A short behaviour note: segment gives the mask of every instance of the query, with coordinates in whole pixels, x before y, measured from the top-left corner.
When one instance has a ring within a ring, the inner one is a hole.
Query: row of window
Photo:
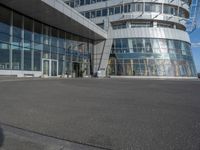
[[[75,7],[86,5],[97,3],[102,2],[109,1],[107,0],[73,0],[69,1],[66,1],[65,3],[74,8]]]
[[[125,13],[134,12],[144,12],[142,11],[149,12],[157,12],[161,13],[168,14],[181,17],[188,18],[188,14],[187,11],[182,8],[179,8],[174,6],[168,5],[164,5],[163,9],[162,11],[162,6],[161,4],[149,3],[130,3],[132,4],[128,4],[122,5],[123,4],[114,7],[104,8],[96,10],[93,10],[85,12],[81,12],[81,14],[85,16],[87,18],[94,18],[99,17],[112,15]],[[145,7],[142,6],[145,5]]]
[[[81,55],[77,55],[76,52],[68,54],[69,53],[63,54],[51,52],[39,51],[36,50],[32,51],[21,51],[17,50],[11,45],[5,44],[7,43],[1,43],[0,41],[0,70],[16,70],[35,71],[42,71],[42,59],[53,59],[55,62],[57,59],[58,65],[58,67],[59,75],[63,75],[67,71],[69,75],[72,71],[72,68],[70,68],[73,62],[78,62],[83,64],[89,64],[89,56],[86,57]],[[63,68],[65,62],[66,64],[66,65],[65,72]],[[8,47],[12,46],[11,47],[11,48]]]
[[[41,70],[41,52],[39,51],[34,51],[34,53],[33,53],[30,51],[24,51],[24,52],[22,56],[22,51],[15,50],[14,47],[11,53],[9,49],[9,45],[5,43],[0,42],[0,70],[8,70],[12,68],[12,70],[21,70],[23,68],[24,70],[28,70],[39,71]],[[10,62],[10,60],[12,62],[12,66]],[[23,60],[23,66],[22,63],[22,58]],[[33,67],[31,66],[33,65]],[[32,63],[33,61],[33,64]]]
[[[63,62],[82,62],[89,64],[90,60],[90,54],[93,48],[92,41],[58,29],[52,27],[24,16],[0,5],[0,11],[1,9],[0,18],[0,70],[16,70],[37,71],[41,71],[42,63],[42,59],[53,59],[59,61],[59,66],[63,66]],[[64,67],[58,67],[61,69]],[[62,70],[63,74],[65,72]]]
[[[15,12],[12,13],[12,11],[4,7],[0,6],[1,13],[0,14],[0,41],[7,43],[9,43],[18,47],[24,47],[28,49],[26,50],[33,48],[38,50],[42,50],[43,49],[49,51],[51,50],[56,51],[61,51],[61,53],[64,49],[71,50],[75,50],[88,53],[91,52],[92,42],[92,41],[57,29],[41,23],[27,17],[25,17]],[[13,20],[10,19],[13,18]],[[12,26],[11,24],[12,21]]]
[[[79,7],[80,6],[94,4],[95,3],[109,1],[107,0],[76,0],[66,1],[64,0],[66,4],[70,5],[72,7]],[[189,4],[189,0],[182,0],[183,2]]]
[[[128,39],[124,38],[125,39],[115,39],[113,43],[112,49],[112,53],[114,54],[121,53],[155,53],[168,54],[166,53],[173,54],[184,55],[191,56],[191,47],[189,43],[177,40],[161,39],[140,38],[138,38]]]
[[[176,29],[185,30],[185,28],[184,27],[170,22],[154,21],[138,21],[133,22],[121,22],[123,23],[113,24],[112,26],[114,30],[120,29],[131,28],[146,28],[155,27],[168,28],[172,28]]]
[[[110,75],[119,75],[132,76],[136,75],[137,76],[195,76],[196,73],[194,64],[193,63],[193,62],[185,60],[179,60],[159,59],[142,59],[144,58],[138,59],[116,59],[111,57],[107,68],[107,74]]]
[[[120,29],[131,28],[144,28],[153,27],[153,22],[151,21],[147,22],[136,22],[128,24],[124,23],[117,24],[113,24],[112,26],[114,30]]]
[[[77,42],[70,41],[70,40],[65,43],[65,41],[62,45],[60,44],[55,44],[58,43],[52,40],[51,42],[44,40],[44,42],[43,43],[39,43],[37,40],[33,39],[33,41],[32,41],[25,39],[20,38],[13,36],[11,36],[7,34],[0,32],[0,42],[2,42],[11,44],[14,49],[23,50],[29,50],[29,51],[33,49],[35,50],[46,51],[50,51],[62,53],[65,53],[66,49],[68,51],[75,51],[83,53],[90,53],[92,49],[92,45],[87,43]],[[10,39],[12,39],[11,43],[10,40]]]

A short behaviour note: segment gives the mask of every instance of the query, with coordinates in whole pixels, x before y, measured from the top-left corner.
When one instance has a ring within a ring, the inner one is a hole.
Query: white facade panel
[[[137,29],[132,28],[130,29],[125,29],[117,30],[113,30],[112,34],[112,38],[145,38],[159,38],[168,39],[181,40],[190,43],[190,39],[188,33],[180,30],[165,28],[137,28]]]

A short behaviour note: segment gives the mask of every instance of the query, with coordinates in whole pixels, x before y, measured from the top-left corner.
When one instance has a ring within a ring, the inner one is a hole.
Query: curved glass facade
[[[46,71],[47,75],[53,76],[76,73],[80,75],[81,73],[90,74],[91,50],[92,52],[93,46],[92,41],[88,39],[68,33],[64,31],[58,29],[47,25],[27,17],[2,6],[0,6],[1,13],[0,14],[0,70],[8,70],[31,71]],[[51,72],[48,70],[51,65]]]
[[[81,14],[95,22],[100,27],[108,31],[110,39],[107,41],[114,41],[108,46],[107,44],[106,52],[111,54],[107,62],[107,57],[102,58],[100,67],[99,68],[100,71],[105,70],[107,75],[140,76],[168,76],[179,77],[183,76],[188,77],[196,76],[196,70],[193,62],[193,58],[191,52],[191,47],[187,33],[185,33],[186,28],[185,23],[189,16],[189,7],[191,1],[187,0],[175,1],[172,4],[172,1],[130,1],[110,0],[103,3],[102,0],[66,0],[69,4],[73,4],[74,8],[78,10]],[[101,5],[93,4],[98,2],[102,2]],[[172,30],[165,29],[170,27]],[[81,5],[89,5],[84,7]],[[158,30],[154,30],[155,28],[159,28]],[[166,36],[158,36],[162,34]],[[185,37],[180,38],[181,36]],[[136,38],[141,37],[143,38]]]
[[[195,68],[191,52],[191,47],[189,43],[183,41],[175,40],[162,39],[142,38],[132,38],[130,39],[114,39],[114,40],[107,70],[107,75],[117,75],[134,76],[132,75],[141,76],[195,76],[196,74]]]
[[[64,2],[72,7],[76,7],[86,5],[95,4],[96,3],[108,1],[109,0],[63,0]],[[180,0],[183,2],[188,4],[189,6],[190,1],[188,0]]]
[[[169,15],[179,16],[180,17],[187,18],[189,14],[188,15],[188,11],[180,7],[175,6],[166,4],[165,3],[162,7],[162,4],[152,3],[147,3],[149,2],[144,3],[140,2],[135,2],[133,3],[121,4],[119,5],[106,8],[97,9],[84,12],[80,12],[87,18],[92,18],[109,16],[119,14],[134,12],[143,12],[143,11],[147,13],[151,12],[168,14]]]

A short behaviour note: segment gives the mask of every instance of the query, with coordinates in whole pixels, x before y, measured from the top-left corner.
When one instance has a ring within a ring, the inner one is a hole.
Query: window
[[[58,30],[54,28],[52,28],[51,33],[52,34],[51,39],[51,52],[57,52],[58,40]]]
[[[84,0],[80,0],[80,4],[81,6],[84,5]]]
[[[95,18],[96,16],[96,11],[92,11],[91,14],[91,18]]]
[[[153,22],[133,22],[135,23],[131,23],[131,28],[136,28],[149,27],[153,27]]]
[[[122,14],[124,11],[124,6],[122,4],[120,7],[121,10],[120,10]]]
[[[102,16],[107,16],[107,8],[106,8],[102,10]]]
[[[9,10],[5,8],[0,6],[1,13],[0,14],[0,33],[3,33],[10,34],[10,23],[11,11],[9,11]]]
[[[148,52],[152,52],[152,48],[150,39],[145,39],[145,51]]]
[[[183,42],[181,42],[181,45],[182,55],[186,55],[187,47],[185,43]]]
[[[177,15],[176,10],[175,8],[171,7],[170,8],[170,14],[175,15]]]
[[[162,12],[162,6],[159,4],[154,4],[152,10],[154,12]]]
[[[143,4],[141,3],[136,3],[135,6],[135,11],[143,11]]]
[[[137,52],[137,50],[136,39],[132,39],[133,52]]]
[[[96,17],[100,17],[101,15],[101,10],[97,10],[96,13]]]
[[[152,39],[151,43],[152,43],[153,52],[156,53],[160,53],[160,51],[159,40],[157,39]]]
[[[179,16],[182,17],[186,18],[187,17],[186,12],[184,9],[180,8],[179,9]]]
[[[136,8],[136,3],[132,3],[131,6],[131,11],[133,12],[137,11],[136,10],[135,6]]]
[[[167,44],[165,39],[159,39],[159,41],[160,49],[161,53],[168,53]]]
[[[120,6],[116,6],[118,7],[115,7],[115,14],[119,14],[120,12]]]
[[[35,21],[34,24],[34,42],[37,43],[42,43],[42,36],[43,38],[42,33],[42,24],[38,22]]]
[[[3,42],[9,43],[10,39],[10,35],[9,34],[1,33],[0,34],[0,41]]]
[[[25,17],[24,20],[24,50],[31,50],[32,46],[32,41],[33,27],[33,21],[30,19]]]
[[[125,13],[130,12],[130,7],[131,9],[130,4],[124,6],[124,11]]]
[[[145,11],[148,12],[152,11],[151,8],[152,5],[149,3],[145,3]]]
[[[64,47],[65,49],[65,32],[64,31],[60,31],[59,34],[58,43],[58,47],[63,49],[59,49],[62,50],[58,52],[63,54],[65,52]],[[64,51],[63,52],[63,50],[64,50]]]
[[[40,71],[41,69],[41,52],[39,51],[34,51],[34,69],[32,70],[36,71]]]
[[[110,8],[109,9],[109,15],[113,15],[114,13],[114,8],[112,7]]]
[[[90,4],[90,0],[85,0],[86,3],[84,4]]]
[[[13,16],[13,36],[20,38],[22,38],[22,16],[16,13],[14,13]]]
[[[174,54],[175,52],[174,41],[172,40],[167,40],[168,49],[169,53]]]
[[[90,12],[86,12],[85,15],[86,18],[90,18]]]
[[[173,28],[173,24],[169,23],[159,22],[157,23],[157,27],[171,28]]]
[[[49,45],[50,43],[50,27],[48,26],[43,26],[43,35],[44,33],[43,38],[43,42],[45,45]],[[49,50],[50,50],[50,49],[49,48]]]
[[[145,3],[145,11],[148,12],[161,12],[161,5],[159,4],[149,3]]]
[[[19,70],[23,69],[21,67],[21,60],[22,54],[21,56],[22,44],[22,23],[23,17],[20,15],[16,13],[13,13],[13,39],[11,48],[12,50],[12,69],[15,70]]]
[[[127,27],[126,24],[127,23],[123,23],[121,24],[117,24],[112,26],[114,30],[119,29],[123,29]]]
[[[24,20],[24,39],[29,40],[31,41],[32,39],[33,25],[33,21],[30,19],[25,17]]]
[[[91,4],[96,3],[96,0],[91,0]]]
[[[0,70],[5,70],[10,69],[9,56],[10,52],[9,51],[9,45],[5,43],[0,42]]]
[[[32,70],[31,61],[32,63],[32,52],[30,51],[24,51],[24,70],[30,70],[28,71]]]
[[[143,52],[144,44],[143,43],[143,39],[136,39],[137,51],[138,52]]]
[[[177,8],[170,6],[165,5],[164,8],[164,13],[173,15],[177,15]]]
[[[121,44],[122,48],[121,46],[122,52],[123,53],[128,53],[129,51],[128,47],[129,49],[128,43],[128,39],[124,38],[122,39],[121,40],[122,43]]]
[[[74,5],[74,7],[78,7],[79,5],[79,0],[75,0]]]
[[[9,43],[10,37],[10,25],[11,11],[9,11],[9,10],[5,8],[0,6],[1,13],[0,14],[0,41],[3,42]]]
[[[12,46],[12,69],[15,70],[21,70],[21,51],[19,49],[21,48],[14,46]]]

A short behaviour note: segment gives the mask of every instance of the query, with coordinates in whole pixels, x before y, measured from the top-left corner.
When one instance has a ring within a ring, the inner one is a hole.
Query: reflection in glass
[[[113,43],[110,60],[108,65],[107,72],[111,75],[122,75],[155,76],[195,76],[195,69],[191,53],[191,47],[189,43],[183,41],[175,40],[160,39],[136,38],[131,39],[115,39]],[[126,49],[126,52],[123,51]]]
[[[92,40],[87,39],[78,36],[47,25],[40,22],[32,19],[7,8],[0,6],[1,13],[0,14],[0,69],[3,70],[9,70],[7,69],[26,71],[41,71],[44,69],[45,75],[57,75],[59,72],[59,75],[68,74],[70,75],[72,72],[72,63],[75,62],[82,66],[87,74],[90,74],[91,60],[90,56],[93,49],[93,44]],[[46,59],[55,60],[50,67],[50,62],[42,62],[42,59]],[[52,67],[52,72],[49,74],[47,68]],[[13,23],[13,27],[11,27],[11,22]],[[43,66],[44,68],[42,68],[42,63],[44,63]]]

